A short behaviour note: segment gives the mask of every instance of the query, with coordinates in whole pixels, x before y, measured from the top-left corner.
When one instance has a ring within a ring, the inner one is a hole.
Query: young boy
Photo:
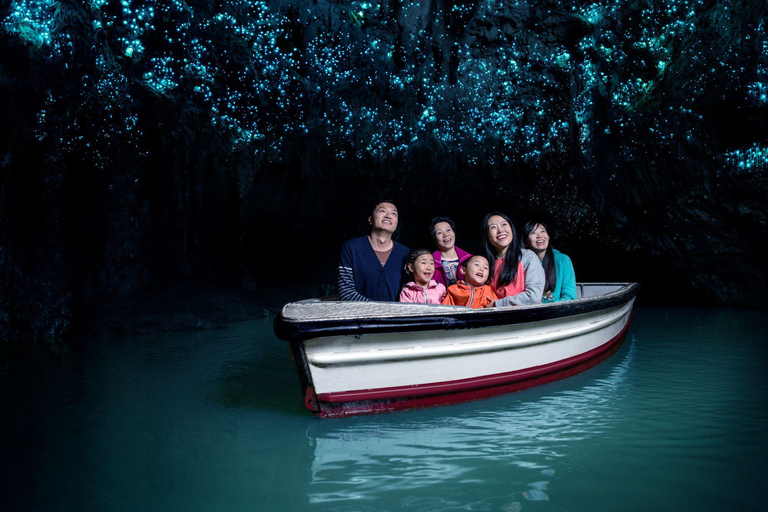
[[[485,284],[489,275],[489,264],[487,259],[482,256],[476,255],[464,261],[462,264],[464,272],[464,280],[448,287],[446,296],[441,304],[448,305],[468,306],[472,308],[484,308],[494,303],[498,298],[493,291],[490,285]]]

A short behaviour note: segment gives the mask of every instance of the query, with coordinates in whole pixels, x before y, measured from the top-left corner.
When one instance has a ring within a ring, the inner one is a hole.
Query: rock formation
[[[765,307],[768,301],[764,274],[768,153],[768,31],[765,1],[686,0],[598,2],[510,0],[330,1],[324,0],[124,2],[114,0],[30,2],[17,0],[0,8],[0,173],[0,321],[3,338],[59,336],[75,312],[97,302],[130,295],[170,276],[238,276],[248,286],[266,286],[277,257],[291,281],[303,271],[319,282],[330,280],[341,240],[362,232],[369,205],[379,197],[395,197],[403,206],[402,240],[412,246],[430,244],[425,228],[434,214],[455,216],[468,246],[476,245],[478,222],[489,209],[502,209],[521,223],[542,214],[557,228],[558,245],[574,256],[580,278],[641,280],[653,292],[683,285],[716,302]]]

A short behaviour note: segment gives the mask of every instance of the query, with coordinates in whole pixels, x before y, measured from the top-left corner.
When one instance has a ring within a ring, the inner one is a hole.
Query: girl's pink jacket
[[[446,289],[444,285],[433,280],[430,280],[428,287],[425,289],[411,281],[404,286],[399,296],[399,301],[411,303],[441,304],[442,301],[446,294]]]

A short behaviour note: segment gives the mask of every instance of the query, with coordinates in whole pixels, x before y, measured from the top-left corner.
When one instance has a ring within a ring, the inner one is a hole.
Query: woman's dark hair
[[[435,233],[435,227],[437,223],[445,222],[449,224],[452,229],[455,233],[456,229],[454,222],[450,218],[442,216],[437,216],[432,219],[430,223],[430,232],[434,241]]]
[[[408,268],[408,265],[412,264],[422,255],[427,254],[431,256],[432,252],[426,249],[421,249],[417,249],[411,250],[406,259],[405,264],[404,270],[407,275],[412,275]]]
[[[544,290],[554,290],[557,282],[557,275],[552,244],[552,240],[551,233],[548,226],[543,222],[537,221],[533,221],[525,224],[523,231],[525,237],[524,242],[525,246],[530,249],[530,245],[528,236],[536,230],[537,226],[542,226],[550,237],[550,241],[546,250],[544,258],[541,262],[544,269],[546,280]]]
[[[489,219],[494,216],[500,216],[509,224],[513,239],[507,250],[504,263],[501,267],[497,283],[498,288],[506,286],[514,280],[516,276],[522,255],[519,239],[515,228],[509,217],[500,212],[496,211],[488,214],[482,221],[482,241],[486,256],[489,262],[489,281],[494,280],[495,267],[495,263],[498,258],[495,247],[490,242],[488,235],[488,229]]]

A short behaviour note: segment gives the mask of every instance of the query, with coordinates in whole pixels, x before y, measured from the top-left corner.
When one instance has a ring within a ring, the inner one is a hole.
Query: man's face
[[[374,210],[373,215],[368,218],[373,230],[385,231],[390,233],[394,233],[398,225],[398,211],[394,204],[386,202],[378,204]]]

